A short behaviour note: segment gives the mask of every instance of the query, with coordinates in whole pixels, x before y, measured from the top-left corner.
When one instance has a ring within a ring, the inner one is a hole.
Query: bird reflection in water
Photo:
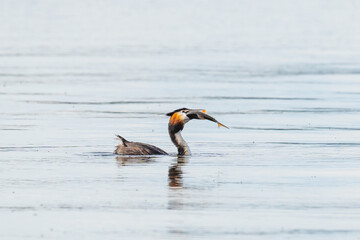
[[[177,161],[169,167],[168,177],[169,187],[172,188],[182,188],[183,186],[183,181],[182,176],[183,178],[183,172],[181,168],[184,165],[188,162],[189,158],[190,157],[184,156],[178,156]]]
[[[189,156],[178,156],[175,162],[170,165],[168,172],[168,184],[170,188],[182,188],[183,186],[183,175],[182,166],[183,166],[188,162],[189,158]],[[116,159],[117,163],[119,166],[123,166],[135,164],[143,164],[152,163],[156,161],[156,157],[150,156],[117,156]]]
[[[133,164],[144,163],[148,163],[155,162],[155,160],[156,158],[148,156],[117,156],[116,159],[118,164],[122,166]]]

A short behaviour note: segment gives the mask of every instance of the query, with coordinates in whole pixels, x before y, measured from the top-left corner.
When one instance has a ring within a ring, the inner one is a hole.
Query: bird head
[[[226,128],[229,128],[219,122],[214,118],[207,114],[205,109],[195,109],[182,108],[175,110],[165,115],[170,116],[169,127],[169,131],[176,133],[176,132],[181,131],[186,123],[193,119],[208,120],[212,121],[217,123],[219,127],[222,126]]]

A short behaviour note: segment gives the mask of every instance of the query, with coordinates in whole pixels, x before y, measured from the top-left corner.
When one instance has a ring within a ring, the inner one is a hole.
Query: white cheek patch
[[[183,113],[181,116],[182,119],[184,123],[186,123],[190,120],[187,116],[187,115]]]

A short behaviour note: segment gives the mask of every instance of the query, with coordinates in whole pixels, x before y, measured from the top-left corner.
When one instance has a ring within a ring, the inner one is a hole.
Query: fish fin
[[[119,135],[116,135],[119,140],[120,140],[120,144],[126,147],[127,147],[127,144],[125,143],[129,142],[124,138]]]
[[[227,128],[228,129],[230,128],[218,122],[218,126],[220,129],[221,126]]]

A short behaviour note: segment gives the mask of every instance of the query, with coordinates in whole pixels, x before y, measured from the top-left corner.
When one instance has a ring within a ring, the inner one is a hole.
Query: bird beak
[[[207,114],[206,115],[206,110],[202,109],[192,109],[186,114],[189,119],[193,119],[208,120],[212,121],[218,124],[218,127],[222,126],[223,127],[228,128],[228,127],[219,122],[214,118]]]

